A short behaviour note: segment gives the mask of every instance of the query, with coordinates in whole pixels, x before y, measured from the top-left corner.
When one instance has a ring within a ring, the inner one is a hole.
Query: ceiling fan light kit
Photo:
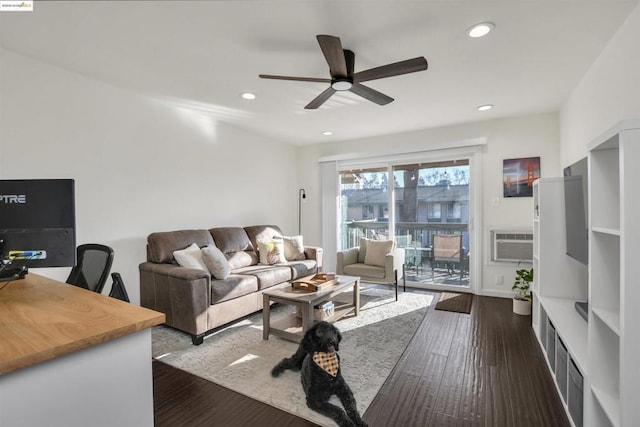
[[[344,91],[349,90],[352,88],[353,84],[349,79],[334,79],[336,80],[332,81],[331,86],[334,90],[339,91]]]
[[[355,73],[354,74],[355,55],[352,51],[343,49],[341,41],[339,37],[327,35],[316,35],[317,39],[326,61],[329,65],[330,79],[271,75],[259,74],[260,78],[270,79],[330,83],[329,87],[304,107],[307,109],[317,109],[337,91],[349,91],[379,105],[385,105],[393,101],[394,99],[367,86],[360,84],[363,82],[426,70],[429,66],[424,56],[381,66]]]

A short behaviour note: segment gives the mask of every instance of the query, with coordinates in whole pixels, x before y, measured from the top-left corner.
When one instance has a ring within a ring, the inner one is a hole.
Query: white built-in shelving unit
[[[640,181],[640,121],[624,121],[615,126],[589,145],[589,169],[590,173],[589,198],[590,228],[589,241],[589,296],[591,307],[589,318],[589,360],[590,382],[588,414],[591,426],[631,427],[640,425],[640,363],[638,359],[640,352],[640,257],[640,189],[637,185]]]
[[[588,329],[586,320],[582,318],[574,308],[575,302],[588,300],[588,286],[587,267],[566,255],[566,227],[564,209],[564,178],[543,178],[535,181],[533,190],[534,208],[534,254],[533,265],[534,269],[532,325],[542,348],[566,410],[574,426],[582,426],[584,417],[584,385],[588,380]],[[581,381],[576,382],[576,375]]]
[[[640,271],[640,202],[640,121],[623,121],[588,145],[589,157],[589,256],[588,277],[576,261],[565,255],[565,231],[563,182],[561,178],[542,178],[534,184],[534,286],[533,327],[546,356],[551,371],[573,425],[577,427],[640,427]],[[589,305],[588,323],[580,317],[574,308],[575,301],[584,301],[588,295]]]

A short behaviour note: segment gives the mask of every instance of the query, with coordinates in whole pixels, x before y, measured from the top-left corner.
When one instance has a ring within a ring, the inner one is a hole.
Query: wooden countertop
[[[35,274],[30,272],[24,279],[11,282],[0,292],[0,375],[127,335],[166,322],[164,314]],[[0,282],[0,287],[5,283]]]

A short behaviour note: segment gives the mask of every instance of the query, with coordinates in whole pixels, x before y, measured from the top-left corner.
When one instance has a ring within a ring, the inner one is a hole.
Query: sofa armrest
[[[141,306],[165,313],[166,317],[166,324],[192,334],[199,334],[207,330],[207,309],[210,305],[211,295],[211,278],[208,272],[198,269],[182,267],[175,265],[149,262],[145,262],[139,265],[140,281],[140,296]]]
[[[395,271],[399,272],[398,273],[398,279],[402,278],[403,270],[402,266],[405,262],[405,250],[402,248],[396,248],[385,256],[385,276],[387,276]]]
[[[145,262],[139,265],[139,271],[146,271],[162,275],[175,277],[176,279],[192,280],[208,277],[210,277],[210,273],[200,269],[191,268],[178,266],[179,265],[161,263]]]
[[[352,264],[357,264],[358,260],[359,247],[349,248],[349,249],[337,252],[336,274],[344,274],[344,266]]]
[[[311,246],[304,246],[304,253],[306,259],[315,260],[317,265],[317,271],[320,271],[323,264],[323,248],[319,247]]]

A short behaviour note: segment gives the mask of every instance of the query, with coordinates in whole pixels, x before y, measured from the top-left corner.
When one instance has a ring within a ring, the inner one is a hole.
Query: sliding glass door
[[[469,286],[469,263],[470,247],[469,224],[470,215],[469,168],[469,161],[465,159],[447,161],[397,165],[392,167],[396,193],[395,222],[395,236],[398,246],[405,248],[406,270],[406,280],[426,284]]]
[[[338,172],[340,189],[338,245],[339,250],[358,246],[361,237],[381,240],[394,239],[398,247],[405,248],[406,268],[406,278],[409,283],[442,286],[469,286],[471,247],[469,225],[471,216],[470,177],[470,163],[468,158],[460,158],[416,163],[403,161],[390,162],[383,166],[344,169]]]

